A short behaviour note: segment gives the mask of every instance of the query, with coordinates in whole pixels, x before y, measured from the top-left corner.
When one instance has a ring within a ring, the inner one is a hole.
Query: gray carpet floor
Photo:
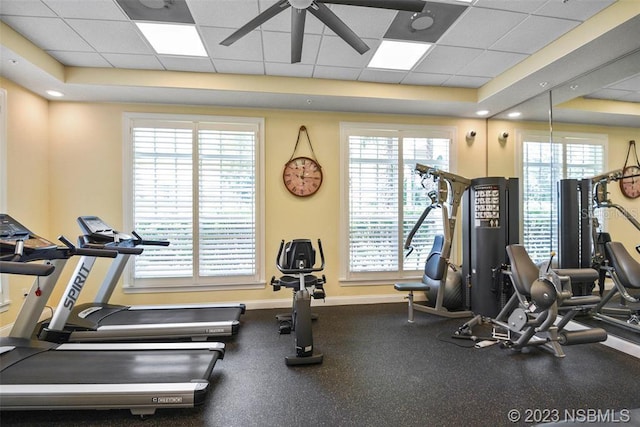
[[[407,323],[406,304],[392,304],[345,306],[325,306],[321,303],[313,309],[320,317],[314,324],[314,339],[317,350],[325,354],[322,365],[287,367],[283,356],[293,353],[293,335],[278,335],[275,315],[283,310],[249,310],[243,317],[239,334],[227,340],[227,356],[216,365],[211,379],[212,389],[205,404],[195,409],[160,410],[144,421],[124,410],[94,411],[41,411],[1,412],[0,421],[3,426],[134,426],[492,426],[532,425],[542,410],[553,416],[556,409],[561,417],[566,413],[585,414],[587,410],[598,410],[606,414],[640,407],[637,385],[640,377],[639,360],[599,344],[565,347],[566,357],[561,359],[539,349],[516,352],[495,346],[479,349],[471,348],[467,342],[450,339],[451,334],[467,319],[447,319],[416,312],[416,323]],[[516,411],[522,417],[515,423],[509,419]]]

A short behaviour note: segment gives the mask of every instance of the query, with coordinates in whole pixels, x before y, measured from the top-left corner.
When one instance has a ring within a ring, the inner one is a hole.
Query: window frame
[[[561,175],[560,179],[565,179],[567,176],[567,158],[566,145],[571,144],[576,144],[576,141],[581,141],[580,143],[586,145],[597,145],[602,146],[603,151],[602,156],[602,173],[606,170],[608,163],[607,153],[608,153],[608,134],[578,132],[554,131],[552,135],[553,143],[562,147],[561,158],[562,158]],[[525,142],[545,143],[551,144],[549,131],[540,131],[534,130],[518,129],[516,132],[516,166],[518,175],[521,177],[519,185],[520,187],[520,210],[523,216],[519,228],[520,241],[524,243],[524,231],[525,227],[524,210],[524,195],[527,194],[525,189],[524,158],[524,146]],[[558,235],[557,228],[558,224],[557,209],[556,210],[556,215],[550,219],[551,235],[551,242],[558,240]],[[557,182],[551,183],[552,201],[557,207]],[[548,253],[538,259],[533,252],[532,257],[536,261],[542,261],[548,259]],[[601,227],[606,227],[606,216],[599,219]],[[549,247],[550,251],[558,251],[558,247]]]
[[[265,144],[264,118],[252,117],[151,113],[138,113],[124,112],[123,119],[123,222],[125,229],[134,230],[133,219],[133,163],[134,159],[133,146],[133,129],[136,124],[156,124],[160,127],[170,127],[171,122],[176,123],[179,129],[190,123],[195,149],[198,141],[198,124],[202,124],[207,131],[218,125],[221,129],[231,126],[249,126],[255,129],[255,240],[255,272],[247,276],[234,276],[194,277],[171,277],[148,279],[134,279],[133,274],[133,262],[130,262],[125,270],[123,287],[124,293],[146,293],[188,291],[200,291],[242,289],[261,289],[266,287],[264,246],[265,238],[265,160],[264,150]],[[194,180],[198,175],[198,163],[197,153],[192,153]],[[198,203],[192,203],[192,220],[198,221]],[[194,236],[194,246],[197,252],[198,237]],[[198,198],[197,190],[193,190],[193,197]]]
[[[423,269],[411,270],[403,270],[404,242],[399,242],[398,249],[398,270],[388,271],[351,272],[350,268],[349,249],[350,249],[349,226],[350,213],[349,186],[349,136],[379,136],[399,135],[403,138],[449,138],[449,158],[448,171],[455,171],[457,154],[457,126],[419,125],[388,123],[340,122],[340,239],[339,250],[340,256],[339,281],[341,286],[387,285],[394,280],[421,279]],[[403,144],[398,142],[398,184],[399,188],[398,195],[398,228],[400,239],[403,234],[402,230],[403,224],[402,215],[404,207],[402,202],[403,198],[402,184],[404,179]],[[438,209],[428,215],[441,221],[441,213]],[[420,179],[416,173],[415,180]]]

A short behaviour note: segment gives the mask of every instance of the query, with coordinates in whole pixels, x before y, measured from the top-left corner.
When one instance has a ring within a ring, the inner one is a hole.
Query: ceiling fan
[[[280,0],[258,15],[224,40],[219,44],[229,46],[256,28],[286,9],[292,6],[291,23],[291,63],[297,63],[301,61],[303,39],[306,14],[307,10],[357,51],[362,54],[369,50],[369,46],[324,4],[337,4],[407,11],[421,12],[425,5],[425,1],[419,0]]]

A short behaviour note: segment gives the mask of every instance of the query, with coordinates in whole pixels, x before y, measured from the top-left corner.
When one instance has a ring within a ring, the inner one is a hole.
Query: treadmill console
[[[132,240],[132,236],[117,231],[113,229],[98,217],[96,216],[80,216],[77,220],[83,234],[88,237],[96,243],[109,243],[118,242],[124,240]]]
[[[27,249],[39,249],[56,248],[57,244],[47,240],[33,233],[16,220],[7,214],[0,214],[0,251],[4,254],[13,252],[18,241],[24,242],[24,247]]]

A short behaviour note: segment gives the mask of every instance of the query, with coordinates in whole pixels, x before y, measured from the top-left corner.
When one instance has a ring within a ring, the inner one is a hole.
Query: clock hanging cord
[[[302,125],[299,129],[298,135],[294,149],[291,156],[289,160],[290,162],[294,157],[296,152],[300,141],[300,138],[303,132],[305,133],[313,158],[314,162],[315,160],[319,167],[320,166],[319,164],[312,145],[306,126]]]

